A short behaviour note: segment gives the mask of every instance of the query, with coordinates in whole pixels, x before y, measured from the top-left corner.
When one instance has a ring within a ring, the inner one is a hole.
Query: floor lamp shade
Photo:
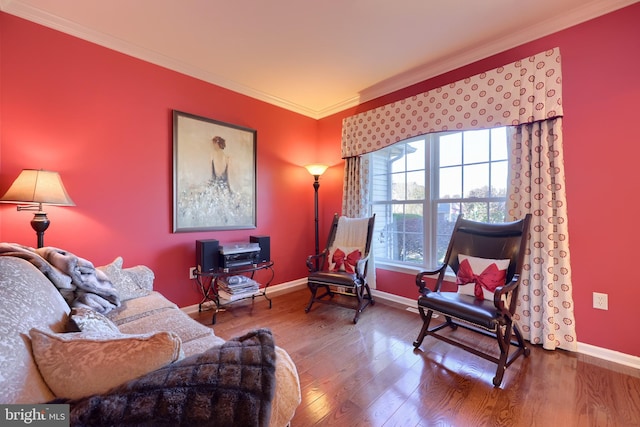
[[[23,210],[36,211],[31,222],[32,228],[37,232],[38,247],[42,247],[44,231],[48,228],[50,222],[46,214],[43,210],[43,204],[49,205],[68,206],[75,206],[75,204],[69,196],[62,182],[60,175],[56,172],[43,170],[25,169],[19,175],[4,195],[0,198],[0,202],[18,204],[17,210]]]

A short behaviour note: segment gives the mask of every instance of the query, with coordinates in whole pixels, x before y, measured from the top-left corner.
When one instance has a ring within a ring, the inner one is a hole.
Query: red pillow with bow
[[[335,248],[330,251],[329,256],[329,271],[342,272],[355,273],[355,269],[358,262],[363,256],[359,248]]]
[[[497,287],[505,284],[506,276],[506,272],[510,263],[510,259],[488,259],[468,256],[463,254],[459,254],[458,258],[460,266],[456,278],[456,282],[458,285],[458,293],[475,296],[479,300],[493,300],[494,292]]]

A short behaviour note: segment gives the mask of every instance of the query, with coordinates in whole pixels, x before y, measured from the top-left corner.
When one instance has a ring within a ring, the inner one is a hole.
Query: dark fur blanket
[[[102,271],[96,269],[92,263],[67,251],[53,247],[33,248],[13,243],[0,243],[0,256],[13,256],[27,260],[39,269],[56,287],[71,307],[86,307],[101,313],[105,313],[120,306],[120,298],[113,285]]]
[[[113,389],[108,393],[71,401],[60,399],[51,403],[67,403],[71,405],[70,417],[72,426],[240,426],[268,426],[271,414],[271,404],[275,391],[275,370],[276,358],[273,337],[268,329],[260,329],[228,341],[201,354],[189,357],[143,376]]]

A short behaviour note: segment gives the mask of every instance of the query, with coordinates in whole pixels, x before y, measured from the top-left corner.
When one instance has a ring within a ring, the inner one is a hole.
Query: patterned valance
[[[562,108],[562,91],[561,58],[559,48],[555,48],[490,71],[349,117],[343,119],[342,157],[347,158],[375,151],[402,140],[419,135],[441,131],[478,129],[534,122],[563,115]]]

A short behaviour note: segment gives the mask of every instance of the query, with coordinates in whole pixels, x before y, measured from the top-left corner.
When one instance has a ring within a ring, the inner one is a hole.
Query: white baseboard
[[[631,367],[640,370],[640,357],[635,356],[604,348],[598,347],[588,344],[578,342],[577,352],[583,354],[608,361]]]
[[[604,348],[598,347],[588,344],[578,342],[577,347],[577,352],[583,354],[634,368],[640,369],[640,357],[635,356]],[[372,289],[372,293],[374,297],[406,306],[408,310],[413,311],[417,308],[417,299],[408,298]],[[306,286],[307,278],[296,279],[296,280],[268,287],[268,295],[275,295],[294,291]],[[189,314],[198,312],[198,304],[186,307],[181,309]]]

